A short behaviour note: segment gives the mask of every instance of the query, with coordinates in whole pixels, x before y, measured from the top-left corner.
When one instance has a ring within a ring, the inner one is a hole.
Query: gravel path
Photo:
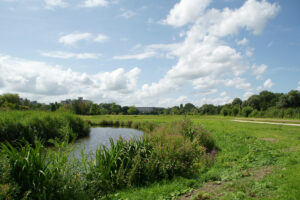
[[[253,123],[266,124],[280,125],[291,126],[299,126],[300,128],[300,124],[285,123],[270,122],[255,121],[240,120],[231,120],[237,122],[249,123]]]

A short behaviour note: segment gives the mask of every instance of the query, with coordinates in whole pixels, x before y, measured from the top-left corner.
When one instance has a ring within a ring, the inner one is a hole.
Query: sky
[[[151,106],[169,107],[190,102],[197,106],[208,104],[218,105],[231,102],[235,97],[245,99],[264,90],[283,93],[300,88],[300,0],[134,0],[0,0],[0,93],[18,93],[21,97],[46,103],[81,97],[100,103],[115,102],[122,105]]]

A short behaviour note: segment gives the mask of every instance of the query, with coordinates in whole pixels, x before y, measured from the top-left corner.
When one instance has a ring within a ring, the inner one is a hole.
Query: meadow
[[[191,178],[185,178],[179,177],[169,181],[164,181],[155,183],[146,187],[123,190],[111,196],[111,199],[219,199],[299,199],[300,197],[300,134],[300,128],[287,126],[277,125],[242,123],[232,121],[234,117],[210,116],[200,116],[192,115],[188,118],[195,123],[193,124],[199,125],[213,134],[216,144],[220,149],[217,154],[212,165]],[[164,123],[169,123],[175,120],[181,119],[185,116],[174,115],[176,116],[155,116],[151,115],[139,116],[81,116],[86,120],[97,123],[103,120],[118,121],[122,121]],[[299,124],[299,121],[292,121]]]
[[[102,115],[100,116],[80,116],[81,119],[92,125],[119,126],[129,127],[144,130],[146,137],[140,141],[136,140],[128,141],[121,140],[111,144],[111,150],[101,145],[97,151],[95,160],[89,160],[84,154],[82,160],[70,159],[67,152],[71,151],[71,145],[55,142],[56,150],[52,151],[39,142],[35,142],[34,145],[24,144],[17,149],[8,145],[2,145],[0,164],[0,199],[14,199],[16,194],[21,195],[23,199],[121,199],[154,199],[287,199],[300,199],[300,147],[300,128],[290,126],[242,123],[232,121],[233,117],[214,116],[146,115],[131,116],[119,115]]]

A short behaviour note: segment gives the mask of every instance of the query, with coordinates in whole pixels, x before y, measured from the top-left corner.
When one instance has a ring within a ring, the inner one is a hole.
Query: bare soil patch
[[[200,200],[211,199],[208,197],[215,198],[222,197],[225,193],[229,193],[235,191],[234,185],[241,183],[245,183],[251,180],[259,181],[263,179],[266,175],[270,174],[273,170],[273,166],[266,166],[268,167],[260,168],[255,168],[247,169],[241,172],[243,177],[235,181],[213,181],[204,183],[201,188],[193,190],[193,191],[182,196],[176,199],[179,200],[190,200],[194,198]],[[209,197],[201,195],[198,195],[200,191],[202,195],[203,194],[209,194]]]

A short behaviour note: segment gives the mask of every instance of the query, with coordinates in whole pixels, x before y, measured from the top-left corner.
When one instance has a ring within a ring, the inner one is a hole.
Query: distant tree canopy
[[[300,91],[296,90],[292,90],[287,93],[273,93],[269,91],[263,91],[257,94],[250,96],[247,100],[243,101],[239,98],[235,98],[231,103],[216,106],[212,104],[205,104],[200,107],[197,107],[191,103],[182,104],[173,107],[157,109],[148,114],[182,115],[215,115],[234,116],[259,117],[300,118]],[[135,106],[122,106],[115,103],[103,103],[97,104],[91,101],[82,99],[65,101],[58,103],[43,104],[33,101],[33,102],[27,99],[21,99],[18,94],[4,94],[0,96],[0,110],[21,110],[36,109],[54,111],[58,109],[65,109],[70,110],[77,114],[86,115],[98,115],[115,114],[132,115],[141,114]]]

